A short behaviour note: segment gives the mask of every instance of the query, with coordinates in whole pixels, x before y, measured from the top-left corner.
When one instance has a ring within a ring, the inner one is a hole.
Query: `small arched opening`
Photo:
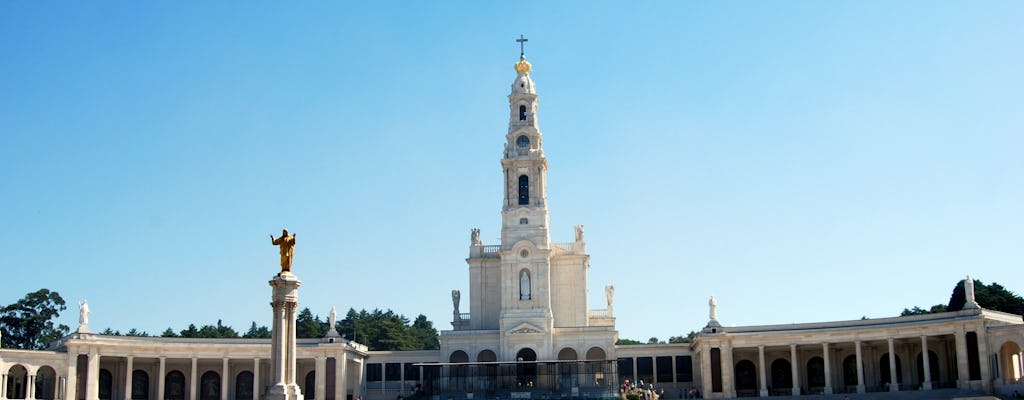
[[[113,375],[109,370],[105,369],[100,369],[98,376],[99,380],[98,397],[101,400],[108,400],[112,399],[113,390]]]
[[[37,371],[35,381],[35,399],[52,400],[55,398],[56,378],[56,372],[52,367],[44,366]]]
[[[807,387],[812,388],[821,388],[825,386],[825,380],[824,361],[822,357],[813,357],[807,361],[807,380],[808,384]]]
[[[165,380],[165,389],[164,400],[184,400],[186,391],[184,374],[179,371],[175,370],[167,373]]]
[[[131,400],[148,400],[150,392],[149,379],[148,373],[140,369],[135,369],[132,373]]]
[[[757,389],[757,376],[756,367],[752,361],[748,360],[742,360],[735,365],[735,376],[736,388],[738,391],[749,392],[743,394],[750,394]]]
[[[791,364],[788,360],[779,358],[773,361],[770,368],[771,374],[772,389],[792,389],[793,385]]]
[[[213,371],[208,371],[202,375],[200,381],[200,391],[199,400],[220,400],[221,379],[218,373]]]
[[[589,349],[586,354],[586,360],[606,360],[606,352],[600,347],[595,346]]]
[[[7,374],[7,388],[6,386],[7,399],[25,399],[27,390],[26,389],[28,373],[26,368],[21,365],[14,365],[8,369]]]
[[[253,400],[253,384],[254,376],[253,372],[247,371],[243,371],[236,374],[235,385],[235,400]]]
[[[316,399],[315,386],[316,388],[316,380],[315,371],[311,371],[307,373],[304,379],[304,384],[305,386],[303,390],[304,398]]]
[[[1022,353],[1021,345],[1013,341],[1008,341],[1000,346],[999,355],[999,359],[1002,366],[1001,370],[1005,372],[1003,374],[1004,383],[1011,384],[1015,382],[1020,383],[1024,377],[1024,361],[1021,357]]]
[[[519,108],[519,120],[524,122],[527,118],[527,109],[526,105],[520,105]]]

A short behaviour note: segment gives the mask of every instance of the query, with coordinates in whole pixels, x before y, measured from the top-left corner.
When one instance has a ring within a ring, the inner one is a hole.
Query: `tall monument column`
[[[272,244],[280,246],[282,271],[269,281],[272,291],[273,325],[272,323],[271,376],[274,383],[263,398],[265,400],[304,400],[299,387],[295,382],[296,350],[296,311],[298,304],[298,288],[302,283],[291,271],[292,258],[295,241],[295,235],[289,235],[285,228],[281,237],[276,239],[271,234]]]

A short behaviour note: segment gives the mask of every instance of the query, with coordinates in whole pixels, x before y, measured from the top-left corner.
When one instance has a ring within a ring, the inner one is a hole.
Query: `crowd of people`
[[[620,386],[620,394],[623,399],[635,398],[639,400],[659,400],[664,394],[664,389],[656,389],[652,383],[646,383],[642,380],[633,380],[625,379]],[[679,394],[679,398],[693,399],[700,398],[700,392],[696,387],[689,390],[680,390]]]

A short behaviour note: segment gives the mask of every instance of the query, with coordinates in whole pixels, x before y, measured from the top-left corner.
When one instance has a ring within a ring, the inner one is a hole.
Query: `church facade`
[[[288,367],[305,399],[388,399],[420,393],[443,399],[584,397],[589,398],[617,398],[622,381],[641,381],[663,391],[661,397],[678,398],[697,392],[708,398],[820,394],[953,390],[973,392],[1024,392],[1024,319],[1020,316],[982,309],[973,300],[973,281],[966,279],[967,305],[962,311],[879,319],[762,326],[722,327],[712,298],[708,323],[691,343],[618,346],[613,307],[614,287],[604,286],[606,301],[599,309],[587,304],[589,258],[582,224],[575,227],[575,241],[555,244],[550,239],[546,179],[548,165],[538,122],[538,95],[530,73],[532,67],[521,53],[509,96],[509,122],[501,164],[504,187],[500,244],[483,244],[479,229],[472,229],[467,260],[469,294],[452,291],[452,330],[441,331],[439,350],[411,351],[369,351],[365,346],[334,335],[294,341],[293,361]],[[198,339],[106,336],[89,333],[86,320],[81,328],[46,351],[0,349],[0,399],[79,400],[263,400],[279,380],[271,339]]]

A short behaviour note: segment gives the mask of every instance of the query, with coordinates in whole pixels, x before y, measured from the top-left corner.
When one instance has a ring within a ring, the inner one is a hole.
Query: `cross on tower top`
[[[524,45],[528,40],[521,33],[520,38],[516,39],[516,43],[517,42],[520,44],[521,48],[521,57],[525,56],[524,55]]]

